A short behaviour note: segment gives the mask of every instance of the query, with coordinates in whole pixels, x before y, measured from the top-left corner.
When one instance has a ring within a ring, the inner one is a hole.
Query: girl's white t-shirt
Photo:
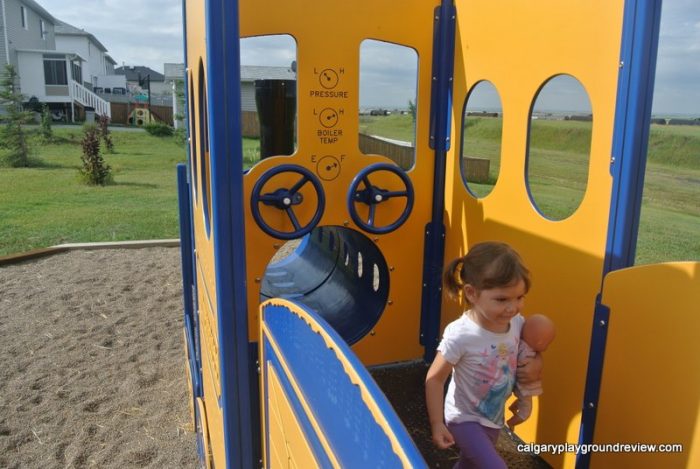
[[[442,340],[437,349],[454,368],[445,399],[444,415],[446,423],[459,423],[469,421],[475,421],[487,427],[500,428],[504,423],[504,408],[506,399],[510,396],[514,386],[518,347],[524,318],[519,314],[512,318],[508,332],[496,333],[486,330],[477,324],[465,313],[446,327]]]

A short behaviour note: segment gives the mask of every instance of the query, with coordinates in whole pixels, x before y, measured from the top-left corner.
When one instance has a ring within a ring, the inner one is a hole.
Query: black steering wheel
[[[301,237],[311,232],[321,219],[325,206],[325,195],[320,181],[312,172],[305,168],[297,165],[285,164],[271,169],[263,174],[254,185],[251,198],[251,209],[253,217],[260,228],[266,233],[278,239],[288,240]],[[312,219],[304,226],[300,224],[293,208],[304,202],[303,194],[299,191],[307,182],[311,184],[317,196],[318,203]],[[259,208],[261,203],[265,205],[272,206],[286,213],[293,227],[293,231],[282,231],[272,228],[263,218]],[[289,188],[281,187],[272,192],[262,193],[264,185],[275,176],[283,173],[296,173],[302,177]]]
[[[347,204],[349,213],[353,221],[362,229],[372,234],[385,234],[393,231],[400,227],[408,218],[412,210],[414,202],[414,190],[410,179],[403,170],[396,166],[386,163],[376,163],[365,168],[356,175],[349,188],[347,196]],[[395,197],[406,198],[404,210],[396,220],[386,226],[377,226],[375,217],[377,206],[390,199]],[[397,191],[386,190],[371,184],[370,175],[383,171],[389,172],[398,176],[403,183],[404,189]],[[355,206],[359,203],[369,205],[369,215],[366,221],[361,218]],[[361,182],[365,188],[359,190]]]

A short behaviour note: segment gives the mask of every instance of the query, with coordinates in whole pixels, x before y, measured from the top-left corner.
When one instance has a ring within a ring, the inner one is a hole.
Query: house
[[[257,112],[255,97],[255,80],[270,79],[275,79],[296,80],[296,74],[291,67],[257,66],[242,65],[240,70],[241,76],[241,110],[245,112]]]
[[[42,103],[47,103],[54,114],[64,114],[74,120],[76,115],[86,108],[92,108],[99,115],[111,115],[109,103],[91,91],[95,77],[105,73],[115,64],[112,58],[106,59],[106,48],[92,35],[59,21],[34,0],[0,0],[0,64],[12,64],[18,72],[21,93],[29,99],[34,98]]]
[[[171,83],[166,83],[164,75],[145,66],[123,66],[115,68],[115,74],[122,75],[126,77],[127,86],[133,93],[135,90],[146,91],[146,84],[150,81],[150,91],[151,95],[170,95],[172,87]]]
[[[83,85],[89,89],[93,89],[99,77],[114,75],[114,61],[107,53],[106,47],[92,34],[83,30],[59,20],[55,26],[56,48],[59,50],[65,50],[75,52],[86,60],[82,65],[81,76]]]
[[[182,119],[184,112],[184,80],[185,72],[184,63],[164,63],[164,78],[170,87],[171,91],[171,98],[173,111],[173,125],[176,129],[181,127],[183,123]]]
[[[241,127],[243,136],[253,138],[259,138],[260,134],[260,127],[256,103],[255,80],[272,79],[296,80],[296,73],[292,67],[256,66],[242,65],[240,71],[241,75],[240,79],[241,95]]]

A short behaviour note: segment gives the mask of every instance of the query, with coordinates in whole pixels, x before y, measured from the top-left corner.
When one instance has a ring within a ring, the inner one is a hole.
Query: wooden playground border
[[[0,256],[0,267],[49,256],[60,253],[76,250],[122,249],[133,249],[155,247],[177,247],[181,244],[179,239],[163,239],[161,240],[148,240],[126,241],[106,242],[84,243],[73,243],[57,245],[4,256]]]

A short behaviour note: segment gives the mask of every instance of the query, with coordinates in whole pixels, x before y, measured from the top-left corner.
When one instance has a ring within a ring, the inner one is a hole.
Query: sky
[[[163,73],[163,63],[183,63],[181,0],[36,0],[55,17],[91,33],[108,49],[111,56],[119,65],[144,65]],[[660,115],[691,115],[700,118],[700,0],[665,0],[663,4],[653,108],[653,113]],[[406,107],[408,100],[415,96],[416,55],[412,51],[392,49],[372,41],[363,43],[361,50],[361,107]],[[242,45],[242,63],[253,65],[274,65],[287,66],[294,58],[294,42],[289,38],[280,40],[261,40]],[[564,97],[568,94],[573,97],[559,100],[567,110],[579,110],[584,112],[588,105],[586,98],[576,98],[576,84],[561,80],[552,86],[554,96]],[[492,103],[485,96],[484,103]]]

